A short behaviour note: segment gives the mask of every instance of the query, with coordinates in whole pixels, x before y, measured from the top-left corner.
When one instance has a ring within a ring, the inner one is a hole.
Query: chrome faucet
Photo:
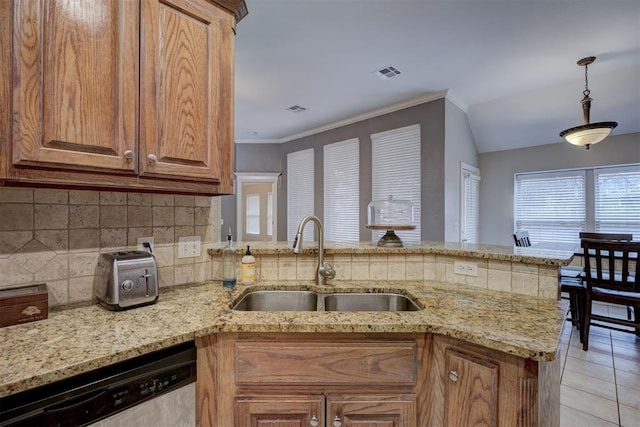
[[[303,247],[303,230],[305,226],[309,221],[313,221],[316,225],[318,232],[318,239],[319,243],[318,252],[318,265],[316,271],[316,284],[326,285],[327,280],[335,278],[336,273],[332,266],[328,263],[323,263],[324,255],[324,243],[323,226],[320,220],[315,216],[311,215],[307,215],[300,222],[293,244],[293,253],[298,254],[302,253]]]

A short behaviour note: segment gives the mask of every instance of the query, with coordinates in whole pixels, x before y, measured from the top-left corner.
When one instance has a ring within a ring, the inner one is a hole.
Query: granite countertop
[[[325,255],[344,254],[426,254],[465,257],[500,261],[508,261],[531,264],[564,266],[569,265],[575,254],[561,245],[556,249],[547,248],[519,247],[451,242],[424,241],[417,245],[408,245],[404,247],[377,247],[373,242],[360,242],[344,244],[332,242],[324,242]],[[292,243],[283,242],[234,242],[238,254],[243,255],[246,249],[249,244],[253,255],[292,255]],[[303,249],[303,254],[316,254],[318,250],[318,242],[304,242]],[[227,243],[221,243],[215,247],[208,249],[208,253],[213,256],[220,255]]]
[[[564,302],[440,282],[365,282],[349,281],[339,282],[329,287],[318,287],[312,282],[265,282],[250,286],[239,285],[232,291],[223,288],[218,280],[202,284],[162,289],[158,303],[121,312],[112,312],[94,304],[50,311],[49,319],[0,329],[0,397],[45,384],[213,333],[224,332],[361,332],[396,333],[429,332],[451,336],[496,350],[539,361],[554,360],[567,307]],[[246,312],[230,310],[230,305],[248,292],[256,289],[305,289],[319,292],[344,291],[398,292],[414,298],[422,310],[407,312]]]

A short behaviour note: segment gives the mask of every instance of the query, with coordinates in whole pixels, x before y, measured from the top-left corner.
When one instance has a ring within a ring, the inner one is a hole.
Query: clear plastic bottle
[[[236,250],[232,243],[232,239],[231,228],[229,228],[229,233],[227,236],[228,243],[226,247],[222,250],[223,273],[223,286],[226,288],[234,288],[236,284]]]
[[[246,252],[241,261],[241,282],[244,284],[255,284],[256,268],[256,262],[255,257],[252,256],[249,245],[248,244]]]

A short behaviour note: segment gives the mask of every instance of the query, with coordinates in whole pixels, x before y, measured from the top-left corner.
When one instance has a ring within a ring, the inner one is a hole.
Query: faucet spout
[[[327,279],[333,279],[336,273],[332,266],[328,263],[324,263],[324,244],[323,225],[319,218],[313,215],[308,215],[303,218],[299,224],[293,244],[293,254],[301,254],[303,250],[303,231],[306,224],[310,221],[314,222],[318,231],[318,264],[316,270],[316,284],[321,284],[326,285]]]

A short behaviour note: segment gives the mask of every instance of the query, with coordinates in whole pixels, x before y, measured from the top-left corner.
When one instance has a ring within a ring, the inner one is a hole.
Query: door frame
[[[277,242],[277,203],[278,205],[277,191],[278,183],[281,173],[268,173],[236,172],[235,174],[236,180],[236,229],[237,227],[236,234],[239,238],[244,234],[244,224],[243,211],[244,195],[242,189],[242,185],[245,183],[270,183],[272,186],[273,210],[272,214],[273,216],[272,242]]]

